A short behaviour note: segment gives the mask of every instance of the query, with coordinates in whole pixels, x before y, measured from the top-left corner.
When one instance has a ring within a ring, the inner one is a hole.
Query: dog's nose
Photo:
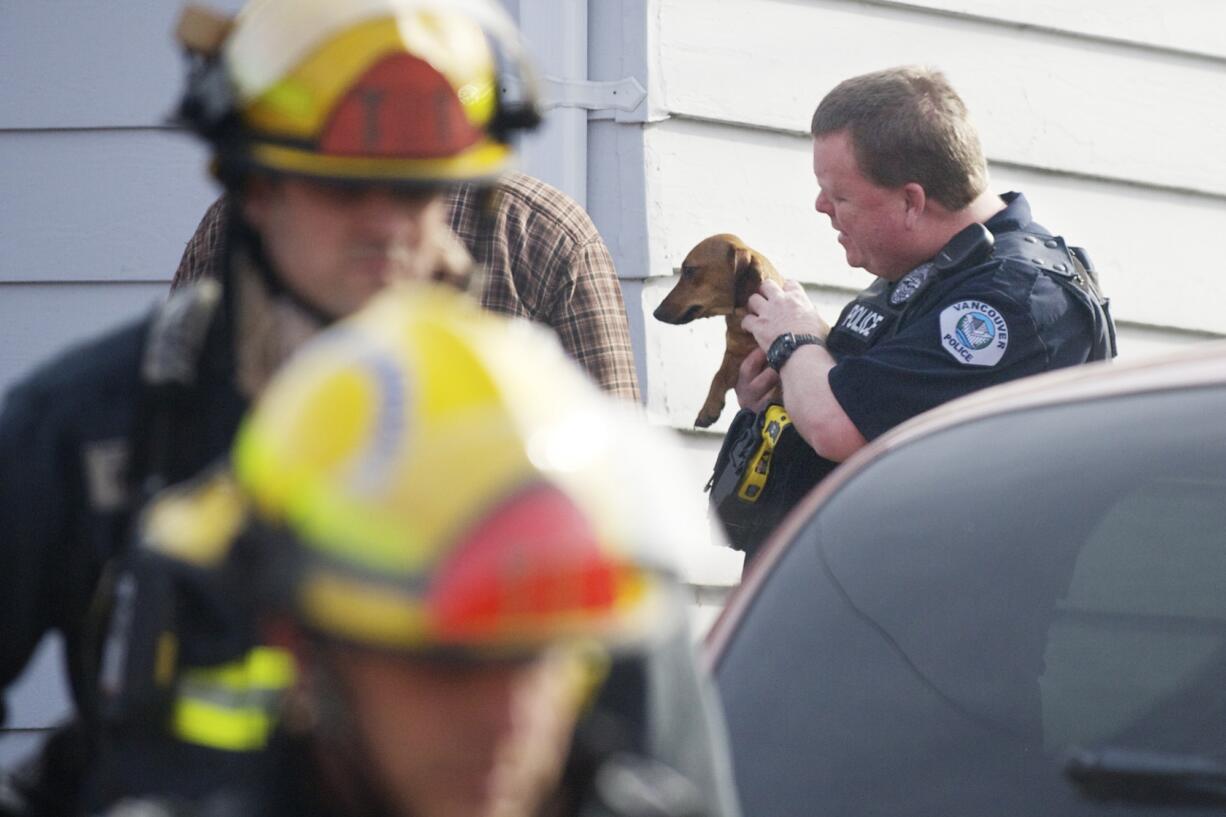
[[[665,303],[661,303],[652,314],[655,319],[665,323],[674,324],[679,324],[684,322],[678,315],[676,310],[667,308]]]
[[[703,310],[702,306],[696,304],[682,310],[678,308],[666,308],[666,304],[662,303],[653,313],[653,317],[662,322],[677,325],[685,325],[700,316]]]

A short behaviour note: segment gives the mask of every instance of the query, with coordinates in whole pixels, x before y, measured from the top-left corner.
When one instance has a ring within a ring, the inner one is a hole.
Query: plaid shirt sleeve
[[[480,218],[481,197],[474,188],[461,188],[452,201],[452,227],[484,269],[482,304],[492,311],[525,317],[552,327],[568,355],[584,367],[597,385],[612,394],[637,402],[639,393],[627,318],[617,274],[607,248],[587,213],[568,196],[543,182],[522,174],[510,173],[498,182],[487,218]]]
[[[623,297],[613,261],[603,241],[598,236],[577,246],[559,269],[558,295],[547,321],[557,333],[563,346],[572,357],[588,370],[593,379],[606,391],[636,401],[640,398]]]
[[[222,264],[223,243],[229,207],[227,198],[223,195],[214,202],[205,213],[195,232],[187,244],[171,286],[172,290],[204,277],[216,277],[220,275]]]

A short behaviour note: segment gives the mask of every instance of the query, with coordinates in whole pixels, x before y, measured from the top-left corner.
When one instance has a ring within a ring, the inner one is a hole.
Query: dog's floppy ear
[[[734,249],[734,306],[738,308],[745,307],[750,296],[757,292],[763,281],[763,273],[761,268],[759,256],[748,248],[742,247]]]

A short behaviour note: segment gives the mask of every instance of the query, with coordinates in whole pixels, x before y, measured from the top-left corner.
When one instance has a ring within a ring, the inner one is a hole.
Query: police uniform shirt
[[[1041,260],[998,252],[984,261],[945,273],[926,264],[894,283],[879,280],[843,311],[830,334],[828,347],[838,362],[828,375],[833,394],[862,435],[870,440],[919,413],[973,391],[1040,372],[1088,361],[1093,351],[1093,319],[1087,310],[1041,266]],[[984,224],[999,241],[1003,234],[1019,231],[1026,241],[1042,244],[1055,236],[1032,220],[1030,207],[1022,194],[1012,192],[1002,197],[1008,206]],[[873,301],[894,306],[896,314],[873,306]]]

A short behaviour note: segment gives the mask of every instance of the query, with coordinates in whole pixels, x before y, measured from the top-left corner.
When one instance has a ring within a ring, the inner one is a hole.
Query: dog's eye
[[[681,270],[681,274],[683,278],[689,278],[693,276],[696,272],[695,268],[687,266],[683,266]]]

